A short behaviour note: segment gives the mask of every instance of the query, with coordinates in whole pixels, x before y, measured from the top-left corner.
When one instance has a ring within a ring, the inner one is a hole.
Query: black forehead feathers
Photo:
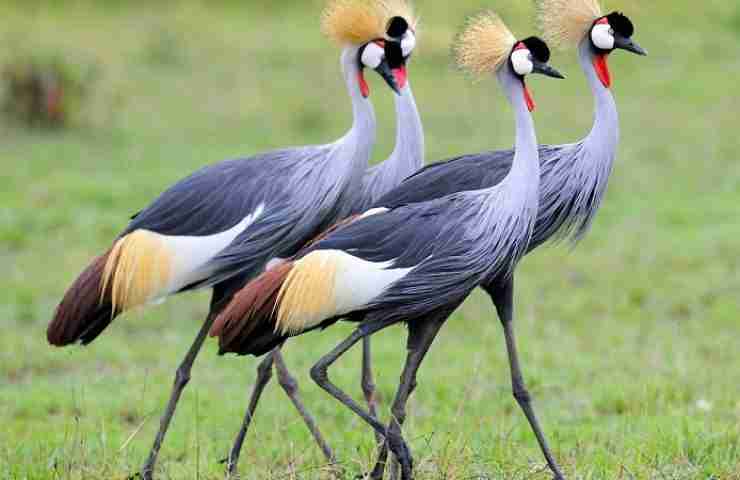
[[[634,26],[630,19],[620,12],[615,11],[606,16],[607,19],[610,25],[614,30],[617,33],[626,38],[630,38],[634,33]]]
[[[521,41],[527,48],[535,59],[541,62],[546,63],[549,61],[551,53],[549,48],[543,40],[535,36],[533,36],[528,38]]]
[[[391,69],[399,68],[405,64],[405,61],[400,43],[396,42],[385,41],[385,53],[386,61]]]
[[[388,23],[386,34],[391,38],[401,38],[406,33],[409,28],[408,22],[402,17],[396,16],[391,19]]]

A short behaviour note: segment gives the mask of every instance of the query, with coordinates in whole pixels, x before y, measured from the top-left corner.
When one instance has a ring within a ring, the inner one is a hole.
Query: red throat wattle
[[[534,100],[531,92],[526,84],[527,83],[522,82],[523,84],[523,89],[525,101],[527,105],[529,112],[533,112],[536,108],[536,104]]]
[[[407,70],[405,66],[399,67],[401,68],[393,69],[393,73],[398,87],[399,89],[403,89],[406,85],[408,77]]]
[[[358,82],[360,87],[361,93],[364,98],[368,98],[370,93],[369,85],[368,84],[364,76],[364,75],[363,71],[359,71],[361,72],[358,72]]]
[[[608,58],[608,53],[604,53],[595,55],[593,62],[596,73],[602,83],[606,88],[610,88],[612,83],[611,76],[609,69],[607,60]]]

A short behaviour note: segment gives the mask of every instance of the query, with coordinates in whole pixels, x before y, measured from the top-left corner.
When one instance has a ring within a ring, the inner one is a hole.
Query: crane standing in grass
[[[201,169],[164,192],[149,206],[133,218],[108,251],[94,260],[69,289],[60,303],[47,330],[47,338],[52,345],[63,346],[79,342],[85,345],[96,339],[117,315],[133,308],[157,302],[180,292],[213,286],[210,312],[188,353],[177,370],[170,398],[151,452],[142,470],[143,479],[152,478],[156,458],[181,394],[189,380],[192,366],[216,314],[234,292],[250,278],[262,271],[271,259],[291,256],[319,232],[347,215],[356,204],[375,139],[376,121],[364,72],[367,67],[378,72],[395,92],[399,93],[399,82],[406,82],[401,43],[385,39],[389,7],[397,3],[389,0],[366,1],[332,0],[323,17],[324,31],[342,43],[341,65],[353,108],[353,125],[345,136],[331,144],[280,150],[244,159],[226,161]],[[318,440],[320,436],[314,424],[308,423]]]
[[[220,336],[221,352],[262,355],[289,337],[331,325],[341,318],[362,322],[353,334],[317,363],[310,373],[317,383],[383,435],[401,464],[402,479],[412,478],[412,459],[398,424],[393,421],[388,429],[330,381],[327,374],[328,367],[364,337],[396,323],[405,322],[409,327],[408,355],[398,392],[408,392],[420,363],[444,320],[484,278],[490,275],[509,276],[526,250],[536,218],[539,190],[540,167],[534,126],[530,112],[535,106],[525,82],[526,75],[535,72],[562,79],[560,74],[547,64],[550,54],[545,43],[534,36],[518,42],[498,16],[489,12],[473,19],[459,40],[459,64],[477,74],[495,73],[515,111],[516,143],[512,167],[504,180],[492,187],[455,193],[426,202],[371,210],[354,220],[338,227],[293,258],[273,267],[241,290],[219,316],[210,333]]]
[[[409,3],[403,0],[386,4],[389,13],[394,15],[388,23],[386,34],[387,49],[399,49],[403,64],[394,71],[401,94],[394,96],[397,123],[395,148],[387,160],[370,168],[365,172],[360,193],[355,199],[355,203],[349,212],[350,216],[364,212],[375,202],[398,185],[401,181],[420,169],[424,161],[424,135],[421,121],[407,74],[406,64],[416,45],[416,20]],[[258,365],[256,380],[242,424],[226,461],[229,474],[235,476],[241,448],[263,392],[272,377],[272,368],[276,370],[278,380],[308,425],[315,425],[313,418],[305,409],[297,394],[297,381],[288,371],[279,346]],[[362,371],[361,386],[371,414],[377,417],[374,381],[370,361],[370,338],[366,337],[363,342]],[[330,463],[335,461],[333,452],[318,432],[318,427],[312,427],[315,439]],[[378,436],[378,442],[383,440]]]

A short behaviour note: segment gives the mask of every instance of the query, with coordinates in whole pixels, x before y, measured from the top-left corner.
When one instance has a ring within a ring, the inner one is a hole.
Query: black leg
[[[144,480],[151,480],[158,455],[165,436],[183,390],[189,382],[192,366],[206,338],[212,324],[215,318],[215,314],[209,314],[187,354],[176,371],[175,378],[166,410],[160,420],[160,427],[147,460],[142,468],[141,475]]]
[[[363,338],[362,367],[362,376],[361,385],[364,396],[368,406],[368,410],[371,416],[377,419],[377,405],[376,388],[373,375],[371,361],[372,356],[371,351],[371,337],[367,336]],[[383,436],[376,431],[375,433],[376,441],[379,445],[383,440]]]
[[[318,385],[364,420],[377,432],[385,437],[386,431],[385,426],[367,412],[355,401],[330,381],[328,375],[328,368],[353,346],[363,338],[376,332],[396,322],[382,321],[367,321],[359,327],[345,340],[323,357],[317,363],[311,370],[311,376]],[[394,436],[388,439],[390,450],[398,456],[402,464],[404,480],[410,480],[412,468],[411,459],[407,446],[403,438]]]
[[[496,306],[504,331],[510,366],[513,394],[528,420],[550,468],[554,475],[556,480],[565,480],[552,454],[532,406],[531,397],[526,388],[521,371],[517,350],[513,326],[513,294],[514,286],[513,278],[506,282],[486,289]]]
[[[293,404],[298,411],[327,460],[332,465],[336,465],[336,460],[333,451],[326,442],[319,429],[312,415],[306,409],[299,394],[297,382],[288,370],[281,353],[280,346],[273,351],[278,380],[281,386],[291,400]]]
[[[235,478],[237,475],[239,455],[249,427],[253,418],[257,405],[264,389],[271,379],[275,350],[273,350],[261,361],[257,368],[257,378],[250,397],[250,401],[241,426],[233,445],[227,460],[227,478]]]
[[[388,428],[388,437],[401,436],[401,428],[406,418],[406,404],[411,394],[415,389],[417,385],[416,375],[419,368],[440,329],[454,308],[450,308],[424,320],[419,320],[409,325],[409,338],[407,348],[407,358],[401,378],[401,382],[391,409],[391,418]],[[371,480],[382,480],[388,451],[387,444],[383,443],[376,464],[371,474]],[[391,478],[395,480],[398,476],[399,465],[395,456],[390,465]]]

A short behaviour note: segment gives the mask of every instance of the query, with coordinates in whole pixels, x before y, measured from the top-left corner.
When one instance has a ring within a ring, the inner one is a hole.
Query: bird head
[[[358,79],[363,96],[368,97],[370,93],[369,86],[364,75],[364,70],[368,68],[373,70],[381,76],[392,90],[398,94],[405,84],[405,63],[402,56],[400,43],[384,39],[377,39],[362,46],[358,51],[359,72]]]
[[[538,19],[544,38],[554,47],[574,47],[585,44],[591,50],[593,66],[600,81],[608,89],[611,85],[611,77],[607,62],[608,55],[616,49],[623,49],[641,55],[648,54],[632,38],[634,27],[631,21],[622,13],[614,12],[604,16],[599,0],[536,0]]]
[[[384,38],[376,39],[362,47],[359,52],[361,73],[364,68],[370,68],[376,71],[397,94],[407,85],[408,77],[406,64],[416,46],[416,35],[405,16],[395,15],[387,21]],[[362,92],[367,98],[369,94],[369,86],[362,75],[360,79]]]
[[[608,88],[611,86],[611,76],[607,61],[608,55],[618,48],[643,56],[648,53],[632,39],[634,32],[634,27],[630,19],[623,14],[615,11],[594,21],[588,34],[588,39],[594,51],[594,66],[598,76],[604,86]]]
[[[548,64],[551,55],[550,50],[546,43],[538,37],[533,36],[517,42],[513,48],[508,61],[510,67],[514,73],[520,77],[524,86],[524,92],[525,98],[529,111],[534,111],[536,106],[530,91],[525,81],[526,75],[533,74],[539,74],[554,78],[563,79],[565,78],[562,74]]]
[[[392,90],[399,94],[407,81],[406,62],[415,47],[416,40],[411,26],[413,22],[411,7],[406,0],[329,0],[322,19],[322,29],[326,35],[339,45],[356,53],[356,60],[358,69],[357,78],[362,95],[367,98],[371,92],[365,77],[365,69],[371,69],[380,75]]]
[[[546,43],[538,37],[530,37],[523,40],[517,40],[498,15],[492,12],[487,12],[471,18],[465,28],[455,41],[454,48],[457,62],[460,67],[476,75],[482,75],[487,73],[500,72],[505,69],[504,74],[512,75],[522,82],[524,99],[530,112],[535,109],[535,103],[525,81],[527,75],[536,73],[555,78],[565,78],[558,71],[549,65],[550,51]]]
[[[414,29],[410,26],[408,21],[403,16],[394,16],[389,20],[386,32],[386,36],[388,40],[388,45],[387,58],[391,59],[392,63],[391,67],[398,86],[402,89],[406,86],[408,75],[406,65],[412,54],[416,46],[416,34]]]

